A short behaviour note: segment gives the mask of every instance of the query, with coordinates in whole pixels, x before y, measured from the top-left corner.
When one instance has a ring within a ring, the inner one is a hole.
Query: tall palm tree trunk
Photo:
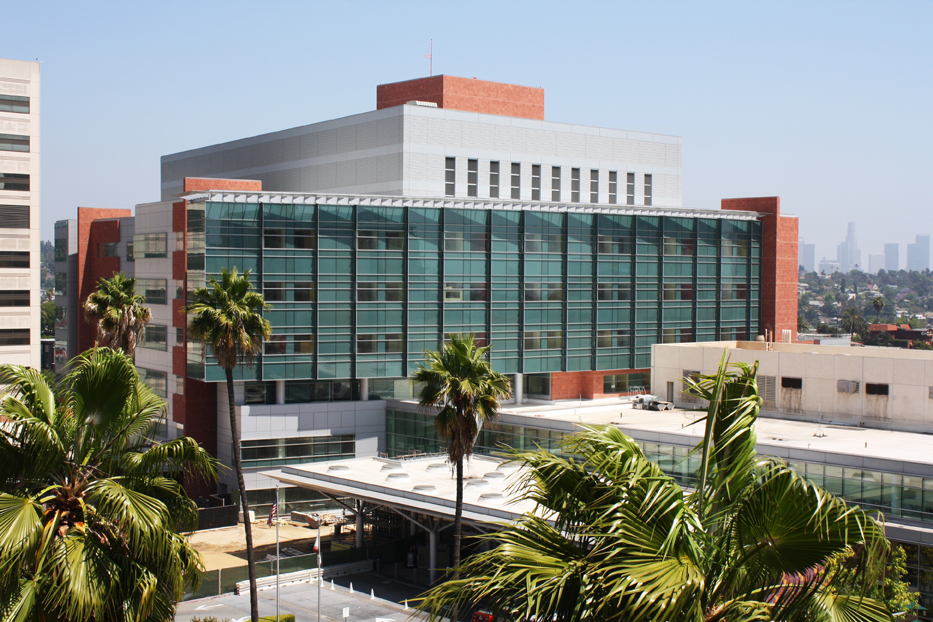
[[[225,373],[228,397],[231,433],[233,444],[233,459],[238,482],[245,531],[249,580],[250,584],[250,600],[251,622],[258,622],[258,593],[256,579],[254,553],[251,526],[249,519],[249,509],[241,461],[241,446],[235,411],[233,377],[231,368],[225,368]]]
[[[452,565],[455,570],[455,577],[458,576],[458,569],[460,565],[461,553],[463,490],[463,482],[464,478],[463,473],[463,457],[460,456],[456,465],[456,476],[457,480],[456,491],[456,498],[453,541],[453,550]]]

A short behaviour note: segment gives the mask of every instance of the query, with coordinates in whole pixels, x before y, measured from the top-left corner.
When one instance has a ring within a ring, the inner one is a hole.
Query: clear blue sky
[[[783,211],[799,216],[801,235],[817,244],[817,257],[833,256],[849,221],[856,221],[864,260],[890,240],[906,244],[917,233],[933,233],[933,2],[908,2],[428,2],[56,2],[3,0],[0,11],[10,21],[0,37],[0,57],[42,61],[42,237],[51,238],[53,221],[73,216],[76,206],[125,207],[159,199],[160,155],[374,109],[376,84],[428,75],[428,40],[434,38],[435,72],[546,88],[546,119],[677,135],[684,137],[684,206],[717,208],[722,197],[781,195]]]

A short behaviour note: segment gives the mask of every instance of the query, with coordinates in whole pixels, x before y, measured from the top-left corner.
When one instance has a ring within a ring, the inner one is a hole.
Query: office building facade
[[[812,272],[816,269],[815,254],[815,244],[807,244],[802,237],[799,241],[798,250],[798,264],[807,272]]]
[[[3,362],[39,368],[41,364],[40,323],[41,316],[40,205],[40,63],[0,59],[0,358]]]
[[[900,270],[899,255],[899,244],[895,243],[886,243],[884,246],[884,251],[885,261],[884,270],[891,272],[895,272]]]
[[[930,235],[916,235],[916,242],[907,244],[907,270],[921,272],[930,268]]]

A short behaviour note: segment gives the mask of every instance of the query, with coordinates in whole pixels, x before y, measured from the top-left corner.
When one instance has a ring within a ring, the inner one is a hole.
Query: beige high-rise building
[[[40,257],[40,63],[0,59],[0,362],[40,367],[40,318],[41,314]]]

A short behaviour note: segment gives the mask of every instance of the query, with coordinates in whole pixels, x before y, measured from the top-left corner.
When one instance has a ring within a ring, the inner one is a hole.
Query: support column
[[[430,583],[433,585],[436,579],[437,555],[438,532],[431,530],[433,531],[429,531],[429,573]]]
[[[360,399],[363,401],[369,401],[368,392],[368,378],[359,378],[360,386]]]
[[[364,523],[362,509],[362,502],[358,502],[358,505],[356,515],[356,548],[362,548],[363,546]]]
[[[515,373],[513,379],[512,386],[514,402],[517,406],[523,403],[523,374],[519,373]]]
[[[285,380],[275,380],[276,404],[281,405],[285,404]]]

